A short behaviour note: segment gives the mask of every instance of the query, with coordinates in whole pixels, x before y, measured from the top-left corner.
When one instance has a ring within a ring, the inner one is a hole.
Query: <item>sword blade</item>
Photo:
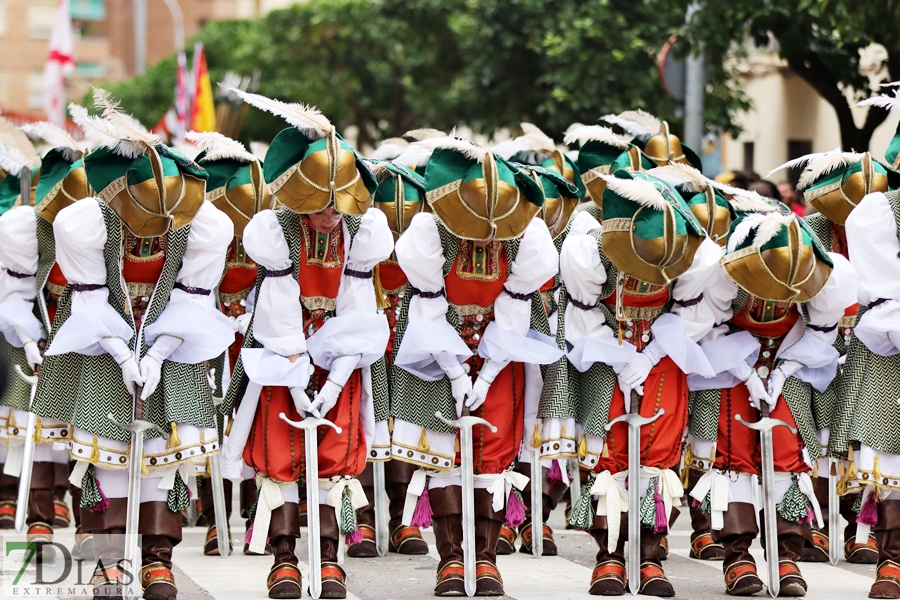
[[[462,480],[461,484],[462,506],[464,582],[466,595],[470,597],[474,596],[476,589],[475,531],[474,486],[474,465],[472,445],[473,436],[471,427],[462,427],[460,431],[460,445]]]
[[[34,438],[37,416],[29,411],[25,435],[21,474],[20,472],[15,518],[15,527],[17,533],[22,533],[25,527],[28,509],[33,468],[35,445]]]
[[[780,591],[777,530],[777,522],[775,497],[774,457],[772,433],[770,429],[764,429],[760,431],[761,440],[762,486],[764,517],[764,529],[766,537],[766,556],[768,579],[768,592],[771,598],[777,597]]]
[[[321,559],[320,536],[318,466],[316,429],[310,430],[306,429],[304,433],[306,460],[307,519],[308,527],[309,592],[312,597],[318,600],[321,594],[322,583],[321,576]]]
[[[568,460],[568,470],[571,477],[570,492],[571,504],[574,505],[581,496],[580,466],[577,459]]]
[[[542,519],[542,476],[541,455],[540,448],[532,450],[531,474],[531,514],[532,536],[532,553],[536,558],[540,558],[543,552]]]
[[[840,513],[839,499],[837,491],[838,478],[837,469],[837,459],[829,458],[828,503],[828,508],[829,522],[828,526],[829,548],[829,559],[832,565],[837,565],[840,558],[840,552],[843,545],[841,540]]]
[[[637,595],[639,587],[640,577],[640,506],[641,502],[640,493],[640,424],[629,421],[628,426],[629,453],[628,458],[628,528],[629,544],[626,568],[629,589],[632,595]],[[618,540],[609,540],[609,546],[616,544]]]
[[[225,557],[229,556],[229,542],[230,532],[228,526],[228,522],[224,486],[221,470],[220,454],[216,453],[209,457],[210,471],[210,477],[212,488],[212,493],[214,513],[217,531],[217,543],[220,556]]]
[[[388,499],[386,490],[385,473],[385,462],[373,462],[375,531],[376,539],[376,549],[379,556],[385,556],[388,551],[389,528]]]
[[[141,553],[138,530],[139,522],[143,451],[143,431],[132,433],[131,444],[129,452],[129,468],[128,495],[126,509],[126,527],[124,557],[126,568],[131,568],[133,576],[130,584],[123,586],[123,598],[136,598],[140,596],[140,590],[134,590],[138,581],[141,562]]]

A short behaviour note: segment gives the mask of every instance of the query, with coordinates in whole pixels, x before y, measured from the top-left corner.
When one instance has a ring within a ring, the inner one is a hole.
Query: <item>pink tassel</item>
[[[874,526],[878,524],[877,502],[876,501],[877,492],[872,492],[868,497],[860,510],[856,521],[865,525]]]
[[[658,490],[658,486],[654,486],[655,518],[654,533],[665,533],[668,529],[668,516],[666,513],[665,506]]]
[[[509,495],[506,510],[505,524],[509,527],[514,529],[519,527],[525,520],[526,512],[526,508],[523,501],[515,491],[512,491]]]
[[[803,517],[801,517],[798,521],[799,524],[803,524],[807,522],[814,523],[815,521],[815,516],[813,511],[808,507],[807,510],[807,514]]]
[[[101,512],[105,511],[109,508],[110,504],[109,500],[102,491],[99,485],[99,482],[97,482],[97,486],[98,492],[101,496],[101,500],[88,510],[91,512]]]
[[[249,545],[252,538],[253,531],[254,525],[252,522],[251,524],[247,529],[245,535],[245,544]]]
[[[418,499],[410,524],[411,527],[422,528],[426,528],[430,526],[432,522],[433,513],[430,504],[428,488],[426,487]]]
[[[568,483],[564,481],[562,473],[559,464],[558,460],[553,460],[552,465],[549,471],[548,476],[548,481],[551,483],[556,485],[560,484],[564,484]]]
[[[359,528],[357,526],[352,533],[345,535],[345,541],[347,545],[351,545],[359,543],[363,541],[363,537]]]

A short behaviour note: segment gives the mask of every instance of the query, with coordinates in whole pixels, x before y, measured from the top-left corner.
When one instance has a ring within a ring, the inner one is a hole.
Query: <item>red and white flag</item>
[[[53,27],[51,32],[49,50],[44,69],[43,96],[43,107],[49,121],[57,126],[64,127],[66,118],[66,99],[65,76],[71,73],[75,67],[70,13],[68,0],[58,0]]]

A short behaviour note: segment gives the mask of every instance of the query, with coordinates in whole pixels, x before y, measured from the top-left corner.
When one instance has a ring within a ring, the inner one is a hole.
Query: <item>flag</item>
[[[194,86],[191,128],[195,131],[214,131],[216,126],[216,116],[211,84],[202,43],[196,43],[195,48],[193,62]]]
[[[43,94],[42,92],[43,107],[49,121],[54,124],[61,127],[65,125],[66,115],[65,111],[66,101],[65,76],[71,73],[75,67],[69,4],[68,0],[58,0],[51,34],[48,54],[44,69]]]
[[[176,139],[183,140],[188,127],[190,116],[190,101],[188,85],[188,81],[187,64],[185,52],[183,50],[178,53],[178,66],[175,96],[175,112],[177,116],[177,126],[174,131]]]

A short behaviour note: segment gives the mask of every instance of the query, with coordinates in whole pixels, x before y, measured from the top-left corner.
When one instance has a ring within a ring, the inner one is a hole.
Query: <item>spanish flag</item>
[[[215,108],[210,77],[208,71],[204,49],[202,43],[196,43],[193,61],[194,87],[192,112],[191,117],[191,130],[202,132],[215,130],[216,122]]]

